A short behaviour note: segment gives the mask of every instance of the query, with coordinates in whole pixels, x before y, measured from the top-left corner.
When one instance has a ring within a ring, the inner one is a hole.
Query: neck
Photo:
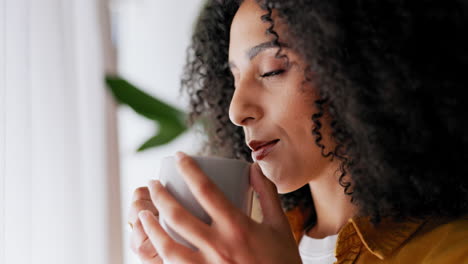
[[[315,180],[310,182],[309,184],[313,198],[317,219],[316,223],[307,233],[308,236],[315,238],[324,238],[324,237],[337,234],[340,230],[357,211],[357,209],[355,205],[351,203],[351,197],[344,194],[344,188],[339,183],[337,177],[328,174],[318,178]]]

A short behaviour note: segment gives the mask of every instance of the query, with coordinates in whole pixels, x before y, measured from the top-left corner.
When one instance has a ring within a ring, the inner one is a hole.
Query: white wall
[[[180,77],[185,60],[185,50],[189,43],[193,23],[197,16],[203,0],[172,0],[168,1],[154,0],[123,0],[115,2],[113,6],[115,37],[117,41],[119,73],[124,77],[148,92],[164,100],[185,110],[186,104],[178,95]],[[153,123],[139,116],[127,107],[121,107],[119,111],[119,136],[120,140],[122,208],[124,220],[126,219],[133,191],[136,187],[146,185],[149,179],[155,177],[159,169],[159,161],[162,157],[174,154],[178,149],[191,153],[196,149],[197,138],[191,133],[185,134],[170,144],[140,153],[136,153],[136,149],[147,139],[154,134],[156,128]],[[126,264],[138,263],[137,259],[129,249],[128,244],[128,230],[124,235],[125,248],[124,252]]]

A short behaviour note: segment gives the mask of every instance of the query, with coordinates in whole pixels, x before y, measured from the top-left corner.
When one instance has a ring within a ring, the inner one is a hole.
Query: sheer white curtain
[[[0,0],[0,263],[5,264],[47,263],[114,264],[122,263],[121,221],[119,192],[120,188],[118,170],[114,108],[104,86],[104,73],[113,69],[113,60],[107,21],[106,0]]]

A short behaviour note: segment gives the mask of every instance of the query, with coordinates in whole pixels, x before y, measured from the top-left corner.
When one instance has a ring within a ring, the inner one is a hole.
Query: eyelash
[[[285,72],[285,70],[283,69],[279,69],[281,70],[278,70],[267,72],[259,76],[262,78],[264,78],[273,77],[279,75]]]

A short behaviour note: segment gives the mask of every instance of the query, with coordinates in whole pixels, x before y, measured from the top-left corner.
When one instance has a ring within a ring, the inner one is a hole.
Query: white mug
[[[215,157],[192,156],[201,169],[218,187],[231,203],[247,215],[250,216],[252,207],[253,190],[249,182],[249,175],[250,163],[239,160]],[[211,218],[204,210],[190,191],[190,190],[177,170],[174,157],[166,157],[161,160],[161,165],[159,175],[159,179],[162,184],[174,197],[184,207],[192,214],[207,224],[211,225]],[[184,239],[182,234],[178,234],[165,223],[164,216],[159,215],[159,221],[162,227],[176,242],[196,250],[197,248]]]

